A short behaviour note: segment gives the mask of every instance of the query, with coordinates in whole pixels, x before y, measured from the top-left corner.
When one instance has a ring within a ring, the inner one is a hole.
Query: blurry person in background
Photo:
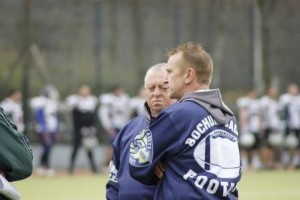
[[[276,167],[280,167],[278,162],[280,157],[275,157],[275,155],[280,155],[281,148],[283,136],[283,131],[279,113],[279,103],[277,99],[278,95],[278,90],[273,87],[269,87],[266,92],[266,93],[260,100],[261,115],[263,135],[261,143],[262,144],[261,149],[261,157],[262,163],[264,168],[268,169],[272,169]]]
[[[70,160],[69,171],[70,175],[74,172],[74,168],[77,155],[79,149],[82,144],[85,147],[90,164],[92,172],[97,174],[98,170],[94,158],[93,151],[94,147],[98,144],[96,124],[97,120],[95,112],[98,102],[97,97],[92,95],[90,86],[86,85],[81,85],[78,90],[78,94],[70,95],[72,96],[67,97],[66,102],[67,105],[72,112],[73,124],[73,139],[72,143],[73,148]]]
[[[146,98],[146,90],[144,86],[141,86],[139,90],[137,96],[132,97],[130,100],[130,117],[133,118],[139,115],[145,114],[144,113],[144,105]]]
[[[40,157],[40,162],[39,166],[36,171],[38,175],[45,176],[55,176],[55,170],[51,168],[50,161],[50,156],[52,148],[58,138],[59,132],[59,92],[54,86],[50,85],[46,85],[40,95],[32,98],[30,102],[31,107],[33,111],[35,118],[35,129],[39,136],[39,138],[43,148],[42,153]]]
[[[4,110],[11,118],[14,124],[17,126],[18,130],[18,131],[23,132],[24,130],[23,114],[22,105],[22,94],[20,90],[18,89],[12,89],[8,92],[8,96],[0,103],[0,105]]]
[[[107,93],[100,95],[99,99],[100,101],[99,114],[99,118],[101,123],[108,135],[111,144],[108,148],[106,156],[106,166],[108,166],[110,161],[112,158],[113,150],[112,146],[111,146],[117,134],[126,124],[130,119],[129,96],[125,93],[123,88],[121,86],[117,85],[113,87],[112,92]]]
[[[148,127],[152,120],[157,116],[160,111],[171,104],[172,100],[168,96],[168,89],[167,73],[165,70],[166,63],[160,63],[149,68],[144,79],[144,84],[146,99],[143,103],[144,113],[131,120],[119,133],[115,140],[113,145],[114,149],[114,153],[113,160],[110,165],[109,180],[106,186],[106,197],[108,200],[125,199],[135,200],[146,199],[153,199],[155,193],[156,185],[147,186],[142,184],[130,177],[128,165],[129,167],[128,159],[129,157],[130,143],[136,133],[145,128]]]
[[[284,123],[285,131],[285,143],[284,141],[285,150],[282,157],[284,166],[289,168],[294,169],[299,166],[300,162],[299,161],[299,149],[300,145],[299,141],[300,137],[300,104],[299,89],[296,84],[290,84],[287,89],[287,93],[281,95],[279,99],[280,105],[282,111],[282,115]]]
[[[248,169],[246,168],[255,169],[260,169],[261,165],[260,156],[260,150],[261,128],[261,115],[259,102],[256,96],[256,91],[253,87],[247,90],[246,95],[242,97],[237,100],[238,114],[238,120],[240,132],[241,155],[242,159],[243,169]],[[250,160],[250,165],[249,163]]]

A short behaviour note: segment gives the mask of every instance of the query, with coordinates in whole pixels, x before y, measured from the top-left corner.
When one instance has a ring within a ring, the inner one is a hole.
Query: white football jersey
[[[262,126],[264,129],[269,128],[273,130],[277,130],[277,131],[281,129],[281,122],[279,114],[279,104],[277,100],[269,97],[270,96],[263,96],[260,100],[261,111],[262,121]]]
[[[39,96],[32,98],[30,103],[31,107],[35,112],[39,110],[40,110],[43,112],[45,123],[45,127],[49,133],[56,132],[58,127],[59,122],[58,119],[57,114],[59,110],[59,102],[58,102],[55,100],[48,98],[44,96]],[[37,122],[36,127],[37,132],[41,132],[42,126],[41,128],[41,124],[38,124]]]
[[[4,110],[7,113],[11,116],[13,122],[17,127],[20,132],[23,132],[25,127],[24,128],[23,115],[22,104],[14,101],[12,99],[8,98],[7,98],[3,100],[0,105]]]
[[[300,97],[298,94],[297,96],[286,93],[281,96],[279,100],[281,108],[285,114],[285,118],[286,124],[289,128],[294,129],[300,129]]]
[[[247,124],[246,127],[243,127],[243,130],[255,133],[258,133],[260,130],[261,125],[260,112],[260,108],[259,101],[256,99],[252,99],[248,97],[242,97],[237,101],[237,105],[239,109],[245,109],[246,111]]]
[[[72,108],[76,108],[81,112],[94,112],[98,103],[98,101],[96,97],[92,95],[86,96],[75,95],[71,95],[66,99],[66,103],[69,108],[74,109]]]
[[[132,113],[136,112],[138,116],[139,115],[143,115],[145,112],[144,105],[146,100],[140,97],[134,97],[130,99],[130,107],[131,113]]]
[[[111,93],[107,93],[109,94],[104,94],[100,96],[100,103],[101,103],[99,111],[99,117],[101,121],[104,128],[108,129],[115,128],[119,129],[123,128],[130,119],[129,97],[128,95],[124,94],[120,96],[117,96]]]

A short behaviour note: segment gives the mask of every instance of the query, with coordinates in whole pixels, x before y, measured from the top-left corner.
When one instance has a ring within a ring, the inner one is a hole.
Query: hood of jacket
[[[145,119],[149,122],[153,119],[155,118],[151,116],[151,113],[150,108],[147,103],[146,101],[144,104],[144,109],[143,107],[144,110],[143,115]]]
[[[219,89],[213,89],[209,90],[205,90],[197,91],[185,94],[179,101],[179,102],[190,101],[194,102],[198,104],[208,111],[217,122],[221,124],[227,124],[234,116],[233,112],[226,106],[222,99],[221,93],[220,93]]]

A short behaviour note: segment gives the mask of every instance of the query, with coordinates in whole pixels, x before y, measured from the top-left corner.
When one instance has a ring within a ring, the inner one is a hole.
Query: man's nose
[[[154,93],[155,96],[157,96],[161,95],[161,90],[159,88],[155,88]]]

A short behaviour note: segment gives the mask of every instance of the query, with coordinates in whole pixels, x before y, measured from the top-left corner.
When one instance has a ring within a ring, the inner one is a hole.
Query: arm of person
[[[102,125],[106,131],[110,138],[114,138],[116,135],[116,133],[113,127],[112,122],[110,116],[110,105],[106,104],[102,105],[101,105],[98,110],[98,118],[99,118]]]
[[[123,133],[123,129],[118,135],[115,140],[113,144],[114,153],[109,165],[109,179],[106,185],[106,199],[108,200],[112,200],[119,199],[119,187],[118,176],[118,172],[120,165],[120,156],[121,140]]]
[[[176,151],[178,147],[178,132],[175,125],[170,117],[167,114],[163,113],[158,116],[150,127],[143,130],[136,135],[130,146],[129,168],[131,176],[138,181],[144,184],[149,185],[157,184],[160,177],[156,175],[156,167],[164,163],[164,159]]]
[[[118,170],[116,169],[114,161],[113,160],[110,162],[109,169],[109,179],[106,185],[106,199],[109,200],[114,200],[119,198],[119,191],[118,174]]]
[[[30,176],[32,172],[32,161],[33,157],[31,148],[30,147],[29,142],[26,136],[19,132],[16,127],[11,121],[9,117],[4,113],[2,108],[0,108],[0,164],[0,168],[8,181],[14,181],[24,179]]]

